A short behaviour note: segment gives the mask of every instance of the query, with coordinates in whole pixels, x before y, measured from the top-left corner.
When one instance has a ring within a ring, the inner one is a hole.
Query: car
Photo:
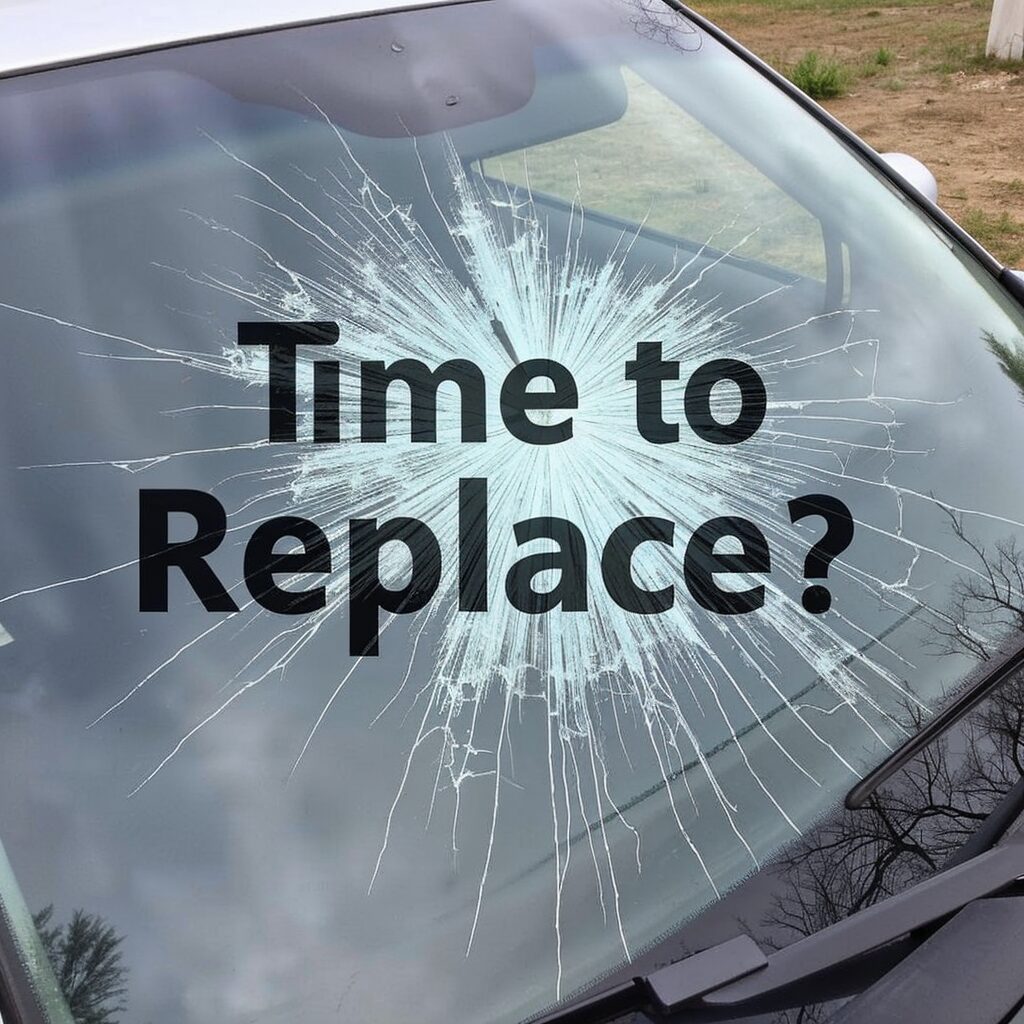
[[[698,13],[664,0],[315,0],[151,6],[40,1],[0,9],[0,447],[0,764],[0,1015],[6,1024],[459,1021],[802,1021],[1003,1024],[1020,1019],[1024,776],[1024,482],[1014,438],[1024,425],[1024,282],[941,212],[933,175],[907,154],[878,154]]]

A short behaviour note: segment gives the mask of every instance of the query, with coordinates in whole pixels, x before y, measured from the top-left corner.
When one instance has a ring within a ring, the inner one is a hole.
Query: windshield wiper
[[[1019,836],[936,874],[909,889],[863,909],[768,956],[745,934],[543,1017],[534,1024],[600,1024],[632,1011],[644,1013],[653,1021],[691,1024],[732,1019],[834,999],[861,991],[907,955],[921,941],[910,935],[959,911],[971,901],[994,894],[1024,876],[1024,836]]]
[[[875,768],[850,789],[845,799],[847,809],[860,809],[886,781],[924,749],[947,731],[988,697],[1024,665],[1024,644],[1020,644],[993,667],[985,665],[979,678],[947,706],[930,718],[918,732],[896,749]]]
[[[1008,840],[1002,847],[991,848],[1024,809],[1024,777],[1007,792],[970,837],[936,874],[906,891],[864,909],[767,956],[748,935],[739,936],[643,976],[612,987],[534,1020],[531,1024],[601,1024],[632,1012],[641,1012],[653,1021],[698,1024],[775,1011],[857,993],[878,979],[920,944],[913,934],[955,913],[973,900],[990,895],[1024,877],[1024,835]],[[885,781],[993,693],[1024,665],[1024,647],[1021,643],[994,666],[986,665],[976,681],[848,792],[845,803],[851,809],[861,808]]]

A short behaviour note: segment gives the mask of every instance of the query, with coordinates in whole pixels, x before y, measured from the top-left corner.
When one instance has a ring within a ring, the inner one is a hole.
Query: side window
[[[697,245],[705,245],[818,279],[825,278],[825,256],[820,221],[704,126],[633,71],[623,69],[629,103],[624,116],[610,125],[482,160],[482,172],[488,176],[569,202],[575,200],[588,210],[610,215]]]

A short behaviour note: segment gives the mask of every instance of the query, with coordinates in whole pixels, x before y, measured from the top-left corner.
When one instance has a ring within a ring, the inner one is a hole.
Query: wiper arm
[[[993,667],[987,669],[974,684],[968,686],[962,694],[927,721],[917,733],[891,753],[885,760],[851,788],[845,799],[845,806],[850,809],[860,809],[886,781],[924,749],[947,731],[988,697],[1024,665],[1024,644],[1021,644],[1000,662]]]
[[[902,893],[865,908],[766,957],[748,936],[740,936],[544,1017],[536,1024],[599,1024],[631,1011],[641,1011],[656,1021],[693,1024],[773,1011],[850,994],[851,965],[869,965],[874,980],[892,966],[895,956],[881,955],[898,939],[949,916],[977,898],[989,896],[1024,876],[1024,835],[932,876]],[[901,957],[909,950],[903,944],[889,950]]]

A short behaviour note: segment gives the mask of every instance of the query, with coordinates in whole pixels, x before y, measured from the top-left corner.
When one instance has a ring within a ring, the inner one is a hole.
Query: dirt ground
[[[940,204],[1006,264],[1024,268],[1024,65],[986,60],[983,50],[991,5],[983,0],[892,7],[863,5],[859,0],[764,0],[744,3],[710,0],[694,5],[768,62],[786,72],[809,49],[841,63],[847,76],[846,95],[823,102],[834,115],[879,151],[897,150],[911,154],[926,163],[938,179]]]

